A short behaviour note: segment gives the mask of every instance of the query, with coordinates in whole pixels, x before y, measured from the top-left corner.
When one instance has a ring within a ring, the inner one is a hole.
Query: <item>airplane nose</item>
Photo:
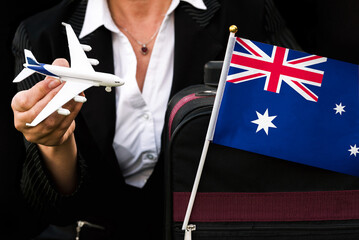
[[[124,84],[125,83],[124,80],[123,80],[120,78],[116,76],[115,77],[114,81],[116,85],[116,86],[120,86]]]

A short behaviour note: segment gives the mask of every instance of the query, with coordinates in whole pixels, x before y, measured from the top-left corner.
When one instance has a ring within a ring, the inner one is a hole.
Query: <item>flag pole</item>
[[[188,225],[189,220],[195,199],[204,164],[207,155],[209,144],[213,139],[214,130],[216,123],[219,109],[223,94],[225,84],[230,64],[232,53],[234,47],[235,39],[235,34],[238,30],[236,26],[232,25],[229,29],[230,33],[224,60],[215,99],[211,115],[206,137],[202,151],[195,179],[189,201],[184,220],[182,227],[182,230],[186,230]]]

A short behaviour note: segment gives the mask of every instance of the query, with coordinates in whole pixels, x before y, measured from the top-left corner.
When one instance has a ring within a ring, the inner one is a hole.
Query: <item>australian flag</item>
[[[358,65],[348,63],[314,55],[244,39],[236,38],[235,44],[214,133],[213,142],[219,144],[282,159],[352,175],[359,176],[359,69]]]

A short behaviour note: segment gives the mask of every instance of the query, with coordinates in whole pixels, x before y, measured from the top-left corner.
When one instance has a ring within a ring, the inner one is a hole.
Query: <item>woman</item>
[[[91,45],[93,50],[87,54],[89,58],[97,58],[101,64],[94,70],[115,73],[127,83],[108,94],[101,88],[91,88],[84,93],[89,101],[83,105],[70,100],[64,107],[72,112],[66,117],[54,113],[36,127],[30,128],[26,126],[59,90],[63,86],[57,79],[47,78],[43,81],[37,75],[18,85],[20,91],[12,100],[16,128],[26,137],[27,155],[23,167],[22,189],[25,197],[38,217],[40,223],[68,224],[77,220],[85,220],[104,227],[106,236],[112,239],[120,238],[127,231],[132,239],[160,239],[163,234],[163,184],[161,136],[167,103],[171,96],[188,85],[203,83],[203,65],[210,60],[223,60],[230,25],[235,24],[240,28],[238,35],[255,40],[280,44],[291,38],[278,18],[271,1],[165,0],[102,0],[74,1],[66,0],[54,8],[28,19],[20,25],[14,40],[14,51],[18,70],[22,69],[24,47],[30,49],[40,62],[47,62],[57,58],[68,58],[67,42],[60,22],[70,23],[83,43]],[[68,66],[66,59],[56,59],[53,64]]]

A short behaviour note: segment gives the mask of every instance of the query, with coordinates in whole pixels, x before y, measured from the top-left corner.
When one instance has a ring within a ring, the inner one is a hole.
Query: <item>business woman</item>
[[[99,59],[100,64],[94,67],[96,71],[115,73],[126,81],[125,85],[117,88],[110,93],[101,88],[89,88],[84,94],[88,100],[85,104],[70,101],[64,107],[72,112],[65,117],[55,113],[34,128],[26,126],[59,90],[63,84],[56,79],[48,77],[43,81],[40,76],[33,76],[17,85],[20,91],[14,97],[12,103],[16,127],[25,137],[27,155],[24,161],[21,185],[24,196],[38,218],[39,226],[49,223],[56,224],[69,224],[78,220],[85,220],[105,228],[104,235],[110,239],[118,239],[128,234],[133,239],[159,239],[163,237],[163,164],[161,137],[167,103],[174,94],[185,87],[203,82],[203,65],[210,60],[223,60],[230,25],[235,24],[239,27],[238,35],[253,40],[269,42],[296,48],[295,42],[279,18],[271,1],[261,0],[250,1],[188,0],[65,0],[55,7],[28,19],[20,25],[14,40],[14,50],[17,71],[21,71],[24,60],[23,49],[31,49],[38,61],[47,63],[55,59],[53,65],[70,66],[65,32],[60,22],[66,22],[72,25],[81,42],[93,46],[87,57]]]

